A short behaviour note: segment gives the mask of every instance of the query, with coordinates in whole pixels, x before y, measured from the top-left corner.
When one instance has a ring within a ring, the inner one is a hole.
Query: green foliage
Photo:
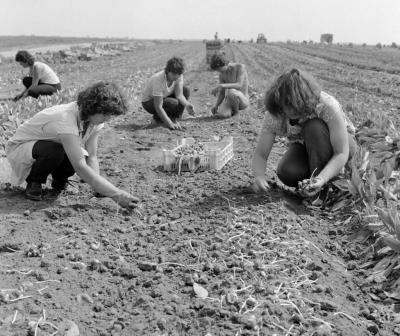
[[[398,131],[390,126],[383,127],[384,123],[380,123],[381,128],[375,130],[365,126],[358,133],[358,138],[363,145],[353,157],[350,163],[351,174],[347,182],[348,191],[351,195],[355,203],[361,205],[360,218],[362,222],[362,229],[366,229],[377,239],[376,243],[383,245],[378,254],[382,257],[376,264],[372,274],[368,279],[377,282],[385,281],[394,269],[400,267],[398,257],[393,257],[393,253],[398,256],[400,252],[400,218],[397,209],[399,200],[396,193],[392,193],[393,183],[398,183],[397,179],[393,177],[399,156],[400,144]],[[388,132],[391,132],[392,137],[388,136]]]
[[[42,96],[37,99],[29,98],[16,102],[10,101],[4,102],[0,107],[0,128],[2,131],[0,134],[0,157],[5,157],[5,147],[6,143],[13,135],[15,131],[22,122],[36,113],[48,107],[69,102],[75,99],[76,93],[76,89],[67,89],[50,96]]]

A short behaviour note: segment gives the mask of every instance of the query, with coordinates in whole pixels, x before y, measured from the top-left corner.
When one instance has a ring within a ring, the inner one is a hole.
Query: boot
[[[41,183],[37,182],[28,182],[26,187],[25,194],[26,198],[30,199],[31,200],[39,201],[42,200],[42,187]]]

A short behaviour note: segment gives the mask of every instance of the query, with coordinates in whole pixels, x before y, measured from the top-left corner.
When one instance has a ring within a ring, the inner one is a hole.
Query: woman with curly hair
[[[25,193],[26,197],[33,200],[42,200],[42,184],[46,183],[48,175],[52,176],[51,185],[56,195],[66,187],[69,178],[75,173],[91,186],[98,193],[113,199],[122,206],[129,207],[139,199],[116,187],[100,175],[97,154],[97,145],[100,132],[105,122],[116,116],[125,114],[127,110],[126,100],[119,89],[115,84],[106,82],[98,82],[80,92],[77,101],[47,108],[39,112],[20,126],[7,144],[6,154],[20,185],[26,180],[27,184]]]
[[[336,99],[322,90],[314,78],[308,74],[297,69],[292,69],[279,76],[267,91],[265,99],[265,117],[253,159],[254,190],[267,190],[269,186],[265,174],[268,159],[276,136],[286,136],[289,140],[289,147],[280,161],[277,168],[277,175],[284,184],[291,187],[299,187],[305,196],[311,196],[317,194],[326,183],[339,174],[356,148],[354,136],[354,126],[347,117]]]
[[[153,75],[149,80],[142,94],[142,105],[144,109],[152,115],[155,122],[162,123],[169,128],[181,130],[182,128],[177,120],[181,118],[185,108],[190,115],[194,115],[194,107],[188,100],[190,93],[189,88],[183,85],[184,62],[181,58],[173,57],[167,61],[165,69]]]
[[[21,93],[14,97],[14,101],[17,101],[22,98],[29,96],[37,98],[41,95],[51,95],[61,89],[60,81],[58,77],[54,71],[46,64],[41,62],[35,61],[35,58],[27,51],[23,50],[16,53],[15,60],[24,68],[29,68],[29,75],[23,78],[23,85],[25,86],[25,90]]]

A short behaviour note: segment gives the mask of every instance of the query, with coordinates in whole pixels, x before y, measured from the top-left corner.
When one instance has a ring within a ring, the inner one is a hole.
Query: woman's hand
[[[218,111],[218,106],[213,106],[211,109],[211,113],[214,115],[216,115]]]
[[[172,121],[168,126],[169,129],[174,130],[182,130],[182,126],[177,122],[173,123]]]
[[[211,94],[215,96],[218,94],[221,89],[221,87],[219,84],[218,86],[211,90]]]
[[[325,184],[324,180],[320,177],[316,176],[309,179],[305,179],[305,180],[299,182],[300,193],[304,196],[308,197],[316,195],[321,189]]]
[[[24,93],[21,93],[17,95],[13,98],[14,103],[15,102],[21,99],[24,95]]]
[[[125,208],[134,208],[136,207],[139,200],[138,198],[132,195],[125,191],[121,190],[119,190],[119,192],[111,198],[121,206]]]
[[[255,181],[253,183],[252,187],[254,192],[258,192],[267,191],[269,188],[269,184],[264,176],[260,177],[256,177]]]

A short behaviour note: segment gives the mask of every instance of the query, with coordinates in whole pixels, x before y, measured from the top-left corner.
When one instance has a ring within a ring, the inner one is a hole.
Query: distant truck
[[[264,34],[260,33],[260,35],[259,33],[256,41],[257,44],[263,44],[267,43],[267,39],[265,38]]]
[[[333,34],[321,34],[320,39],[320,43],[325,44],[332,44],[333,42]]]

